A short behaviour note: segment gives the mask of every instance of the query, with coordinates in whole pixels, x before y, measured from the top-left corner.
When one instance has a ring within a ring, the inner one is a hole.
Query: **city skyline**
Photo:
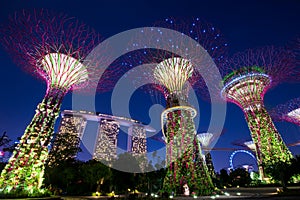
[[[57,10],[83,21],[95,29],[106,38],[123,31],[138,27],[150,26],[156,21],[171,16],[177,16],[200,17],[216,25],[227,38],[230,48],[230,54],[250,48],[273,44],[279,46],[285,45],[293,40],[299,33],[300,28],[298,11],[300,7],[300,3],[293,1],[268,1],[264,2],[256,1],[247,1],[243,3],[236,1],[230,5],[220,1],[213,1],[220,5],[215,7],[212,3],[191,1],[179,6],[174,5],[182,1],[168,2],[132,2],[130,5],[117,0],[119,6],[115,7],[107,2],[102,4],[94,2],[83,6],[78,2],[71,3],[67,1],[63,3],[59,2],[55,4],[38,2],[31,4],[22,3],[15,5],[11,2],[1,3],[0,23],[5,23],[9,15],[15,11],[24,8],[44,7]],[[5,132],[15,141],[17,137],[21,136],[33,115],[35,107],[42,98],[46,86],[17,67],[9,56],[1,49],[0,54],[2,62],[2,73],[6,75],[0,80],[2,93],[0,110],[1,132]],[[250,133],[242,113],[236,105],[227,104],[227,116],[224,127],[225,132],[216,143],[215,148],[240,148],[231,144],[235,140],[241,139],[250,140]],[[298,92],[300,87],[300,83],[283,83],[265,94],[265,104],[268,109],[272,109],[277,105],[299,96]],[[132,118],[147,124],[150,121],[147,108],[151,105],[151,98],[143,92],[139,91],[133,95],[130,107]],[[291,144],[300,140],[300,127],[287,122],[275,122],[275,125],[287,144]],[[216,171],[229,166],[229,157],[233,150],[226,151],[211,151],[212,157]],[[206,132],[209,121],[210,104],[199,100],[200,108],[200,121],[197,132]],[[110,106],[110,92],[96,95],[96,111],[107,114],[112,114]],[[147,138],[148,146],[150,152],[162,147],[163,143]],[[62,104],[62,110],[72,109],[72,95],[68,94]],[[300,154],[300,146],[289,147],[293,154]],[[124,135],[120,135],[120,140],[128,140]],[[56,132],[58,129],[58,123],[56,123]],[[55,5],[60,5],[57,9]],[[155,13],[150,11],[155,9]],[[138,20],[137,16],[142,16]],[[122,148],[126,149],[125,144]]]

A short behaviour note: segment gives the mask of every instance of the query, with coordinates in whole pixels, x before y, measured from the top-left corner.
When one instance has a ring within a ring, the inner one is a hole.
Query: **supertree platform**
[[[148,64],[152,64],[145,66],[139,76],[134,78],[133,83],[147,82],[149,84],[142,87],[144,90],[152,95],[163,94],[166,104],[165,109],[161,115],[161,124],[166,146],[166,155],[167,173],[164,180],[163,187],[163,191],[171,195],[175,195],[184,194],[183,189],[188,187],[190,192],[194,192],[197,195],[209,195],[215,190],[207,167],[202,157],[202,152],[200,144],[196,137],[196,130],[194,122],[194,118],[197,114],[196,109],[192,107],[188,101],[188,96],[191,89],[197,90],[201,72],[207,70],[207,73],[211,73],[210,68],[223,60],[226,54],[227,44],[218,29],[209,24],[204,22],[197,18],[190,23],[186,20],[181,20],[170,18],[158,23],[153,27],[141,31],[140,33],[132,43],[133,47],[142,47],[144,51],[134,52],[134,55],[129,55],[122,64],[126,66],[134,67],[135,65]]]
[[[42,10],[24,11],[17,13],[9,19],[9,24],[1,28],[1,41],[4,47],[13,58],[16,63],[46,82],[47,86],[46,94],[42,102],[38,104],[33,119],[27,127],[19,143],[1,174],[0,183],[0,191],[5,194],[10,192],[23,193],[29,196],[35,192],[39,192],[43,182],[44,164],[48,156],[48,146],[54,131],[54,125],[59,113],[63,98],[68,91],[86,88],[93,84],[97,84],[96,80],[97,72],[96,63],[88,62],[84,59],[88,54],[99,41],[99,35],[92,30],[72,18]]]
[[[272,87],[283,81],[292,77],[295,65],[294,54],[287,50],[271,47],[266,47],[255,50],[250,50],[234,55],[223,70],[228,70],[229,66],[233,65],[238,70],[232,70],[234,71],[223,78],[224,86],[221,92],[222,97],[228,101],[238,105],[243,111],[250,130],[252,139],[255,145],[255,150],[261,177],[268,177],[264,172],[264,166],[270,165],[280,161],[283,162],[290,162],[292,155],[282,139],[266,109],[263,102],[265,93]]]
[[[276,121],[285,121],[293,123],[299,126],[300,126],[300,97],[292,99],[291,100],[283,104],[281,104],[277,106],[273,109],[270,112],[271,117]]]
[[[215,137],[213,133],[199,133],[198,135],[197,133],[197,138],[201,145],[203,152],[204,159],[208,168],[209,174],[210,172],[211,177],[215,178],[215,173],[214,166],[213,164],[211,155],[209,149],[210,145],[214,138]]]

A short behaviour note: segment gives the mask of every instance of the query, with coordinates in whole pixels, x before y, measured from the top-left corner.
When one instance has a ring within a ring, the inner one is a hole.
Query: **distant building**
[[[105,119],[101,119],[100,122],[98,130],[98,134],[93,155],[93,159],[109,162],[114,161],[117,157],[117,153],[116,155],[117,149],[117,136],[119,132],[120,126],[120,125],[117,121]]]
[[[83,111],[64,110],[61,114],[62,118],[59,129],[50,152],[48,161],[50,166],[56,159],[63,160],[76,157],[79,148],[80,142],[82,138],[88,121],[95,121],[99,123],[97,136],[94,147],[93,158],[100,161],[111,162],[117,158],[117,144],[118,142],[117,137],[121,126],[129,127],[128,130],[128,151],[134,155],[146,155],[147,151],[146,136],[146,131],[154,132],[154,129],[141,123],[141,122],[131,119],[98,113]]]
[[[147,148],[146,135],[146,131],[145,126],[138,124],[134,124],[128,128],[128,143],[127,141],[128,148],[127,148],[129,153],[130,151],[135,158],[136,158],[139,163],[139,166],[142,172],[144,171],[148,163],[147,155]]]
[[[137,154],[142,154],[147,153],[146,133],[145,127],[137,124],[134,124],[128,128],[128,148],[127,148],[129,153],[130,152],[136,155]]]

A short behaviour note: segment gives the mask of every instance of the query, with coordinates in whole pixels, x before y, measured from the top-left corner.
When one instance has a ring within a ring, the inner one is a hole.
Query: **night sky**
[[[190,0],[156,1],[158,0],[138,1],[81,1],[77,0],[69,1],[48,0],[50,1],[5,1],[0,2],[0,23],[5,23],[9,15],[24,8],[43,8],[52,9],[73,16],[98,31],[104,38],[108,38],[123,31],[139,27],[150,26],[155,22],[168,17],[198,17],[210,22],[220,29],[229,44],[231,53],[266,45],[274,45],[281,46],[286,44],[300,34],[300,2],[296,0],[272,0],[220,1],[212,0],[208,1]],[[6,131],[10,138],[14,140],[22,134],[34,115],[34,111],[37,105],[42,99],[46,90],[46,84],[27,73],[14,63],[7,53],[0,49],[1,70],[0,117],[0,133]],[[250,133],[242,111],[236,105],[228,104],[224,132],[215,145],[216,148],[241,148],[232,144],[232,142],[250,140]],[[300,84],[284,83],[267,92],[265,98],[265,105],[268,110],[293,98],[299,97]],[[129,106],[131,117],[145,123],[149,123],[148,108],[152,99],[143,92],[137,92],[133,96]],[[300,127],[286,122],[274,122],[287,145],[300,140]],[[211,152],[216,171],[229,166],[229,157],[233,150],[215,151]],[[205,132],[209,123],[210,104],[199,99],[200,109],[200,120],[198,132]],[[111,115],[110,103],[111,93],[105,93],[96,95],[96,111]],[[255,164],[254,160],[247,155],[240,154],[236,156],[236,165],[247,164]],[[148,139],[148,150],[153,151],[164,146],[157,141]],[[72,108],[72,96],[70,92],[64,100],[61,110]],[[125,135],[120,134],[119,143],[120,148],[126,148],[126,139]],[[300,146],[289,147],[293,154],[300,154]],[[57,124],[61,120],[58,117]]]

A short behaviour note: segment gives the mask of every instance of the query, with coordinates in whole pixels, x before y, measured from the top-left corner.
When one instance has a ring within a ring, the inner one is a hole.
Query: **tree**
[[[77,187],[77,183],[81,182],[82,177],[81,174],[80,170],[79,170],[83,164],[81,161],[79,161],[70,159],[68,160],[62,161],[59,165],[52,167],[47,166],[45,170],[45,186],[48,187],[52,186],[51,187],[54,191],[61,190],[66,193],[70,194],[74,194],[82,192],[81,187]]]
[[[249,172],[242,168],[239,168],[235,169],[235,170],[231,172],[229,176],[231,180],[231,184],[234,186],[248,186],[251,182],[251,178]]]
[[[78,135],[70,133],[65,133],[61,134],[56,134],[56,136],[52,143],[53,143],[52,147],[47,160],[46,164],[51,167],[51,166],[55,166],[58,165],[63,162],[70,159],[74,159],[76,157],[77,153],[82,151],[82,150],[79,145],[80,143],[80,138]]]
[[[112,173],[109,167],[98,161],[94,160],[90,160],[80,166],[80,174],[82,178],[83,183],[87,185],[90,192],[91,191],[96,191],[101,192],[99,191],[105,189],[100,186],[108,183],[109,184],[110,184],[110,180]],[[106,187],[106,190],[108,190],[108,187]]]
[[[138,176],[133,172],[137,172],[141,171],[139,165],[138,161],[132,155],[128,153],[123,153],[125,154],[120,154],[117,160],[113,163],[113,167],[114,169],[112,170],[113,174],[113,184],[115,187],[115,191],[120,192],[126,192],[128,188],[129,189],[132,190],[136,189]],[[125,183],[124,179],[125,180],[127,181]],[[116,169],[121,169],[119,170]]]
[[[219,178],[220,182],[220,185],[221,187],[226,186],[228,185],[230,181],[229,180],[229,175],[228,175],[226,170],[225,169],[221,169],[220,172]]]
[[[10,144],[11,140],[6,133],[7,132],[3,132],[1,136],[0,137],[0,151],[1,155],[0,155],[2,159],[4,156],[4,154],[5,153],[1,152],[1,150],[5,152],[13,152],[14,149],[16,145],[12,145]],[[5,166],[5,164],[3,163],[1,163],[0,169],[0,173]]]
[[[0,137],[0,147],[7,147],[11,141],[11,138],[10,140],[6,133],[6,131],[4,132],[3,133]]]
[[[278,161],[265,166],[265,169],[266,173],[270,174],[273,180],[280,182],[282,186],[283,190],[287,190],[287,184],[293,175],[297,175],[300,174],[300,157],[299,155],[295,157],[289,162]]]

